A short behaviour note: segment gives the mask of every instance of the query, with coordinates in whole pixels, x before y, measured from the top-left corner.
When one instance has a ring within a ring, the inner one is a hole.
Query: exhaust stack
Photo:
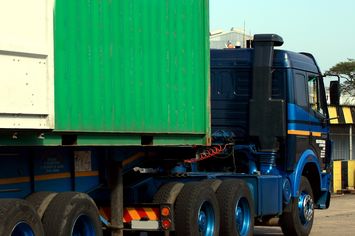
[[[283,39],[279,36],[275,34],[258,34],[254,36],[253,46],[254,50],[253,70],[252,93],[252,97],[250,101],[249,134],[257,139],[261,152],[276,152],[279,148],[278,138],[286,137],[286,115],[285,113],[286,109],[284,100],[278,99],[272,99],[272,71],[274,52],[274,47],[283,45]]]

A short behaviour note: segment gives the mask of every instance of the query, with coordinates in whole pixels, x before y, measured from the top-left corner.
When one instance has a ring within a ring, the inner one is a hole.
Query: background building
[[[355,149],[352,147],[355,147],[355,125],[354,127],[355,119],[355,106],[346,106],[342,105],[340,106],[328,106],[329,115],[331,119],[330,122],[331,126],[330,127],[330,135],[333,142],[333,153],[332,160],[355,160]]]
[[[349,94],[347,94],[341,93],[340,100],[340,105],[349,106],[355,106],[355,97]],[[325,89],[326,91],[327,103],[330,104],[329,87],[326,87]]]
[[[233,47],[237,46],[238,47],[245,48],[247,45],[247,40],[251,40],[253,38],[252,35],[248,34],[243,30],[232,27],[230,31],[216,30],[211,32],[210,35],[210,48],[214,49],[218,49],[227,48],[228,46],[229,45]]]
[[[332,160],[355,160],[355,149],[352,147],[355,147],[355,98],[348,94],[341,94],[340,99],[340,105],[329,105],[328,108],[330,119],[330,135],[333,142],[333,151]],[[326,88],[326,93],[328,105],[330,103],[329,94],[329,88]]]

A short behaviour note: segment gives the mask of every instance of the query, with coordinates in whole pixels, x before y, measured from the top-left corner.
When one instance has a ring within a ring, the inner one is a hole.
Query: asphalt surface
[[[319,235],[324,236],[355,236],[355,194],[347,194],[343,195],[332,195],[331,201],[329,209],[325,210],[315,210],[315,217],[313,226],[310,236],[317,236]],[[283,235],[280,227],[255,227],[254,231],[254,235],[259,236],[264,235],[275,236],[279,235]]]

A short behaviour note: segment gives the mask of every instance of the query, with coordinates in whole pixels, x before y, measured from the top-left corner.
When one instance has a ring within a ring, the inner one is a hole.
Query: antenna
[[[245,23],[246,24],[244,19],[244,24],[243,37],[243,48],[246,48],[245,41],[246,43],[245,36],[245,29],[246,31],[245,27]]]

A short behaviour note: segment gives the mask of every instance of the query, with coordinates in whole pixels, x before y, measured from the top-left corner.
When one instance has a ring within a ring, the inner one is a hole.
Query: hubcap
[[[27,223],[23,222],[18,222],[20,223],[16,224],[12,231],[11,236],[35,236],[35,235],[32,229]]]
[[[241,198],[237,203],[235,210],[235,213],[236,227],[238,231],[240,236],[247,235],[249,230],[250,224],[250,218],[251,214],[248,202],[245,198]]]
[[[89,217],[85,215],[80,215],[76,220],[74,223],[71,236],[95,236],[95,229]]]
[[[214,210],[212,206],[209,202],[204,202],[200,208],[198,212],[198,222],[199,232],[204,236],[213,236],[214,234],[215,218],[215,214]]]
[[[199,219],[199,230],[202,232],[206,231],[207,223],[207,221],[205,212],[201,211],[200,210]]]
[[[311,221],[313,216],[314,206],[313,200],[311,196],[309,194],[302,192],[299,198],[298,205],[300,217],[302,224],[306,224],[310,221]]]

